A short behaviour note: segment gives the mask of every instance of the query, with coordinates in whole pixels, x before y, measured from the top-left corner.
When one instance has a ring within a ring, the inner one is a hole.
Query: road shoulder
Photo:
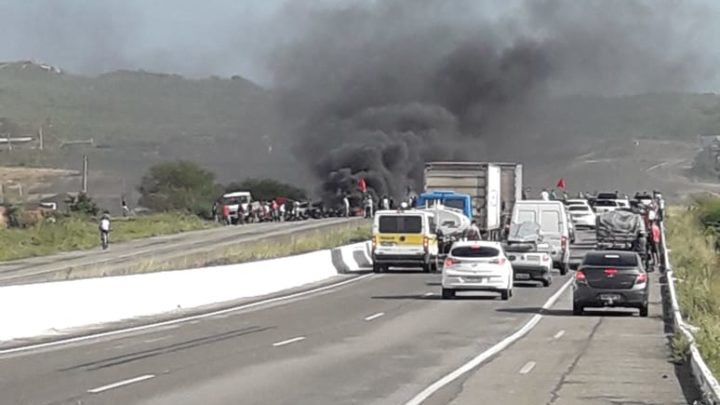
[[[697,392],[684,369],[670,363],[670,351],[664,321],[659,279],[660,275],[654,272],[652,279],[650,317],[642,318],[631,312],[611,311],[589,312],[583,316],[572,316],[572,291],[568,291],[551,310],[545,311],[543,320],[530,334],[464,380],[449,387],[432,398],[428,403],[473,404],[480,398],[489,403],[536,404],[610,404],[623,403],[678,404],[692,403],[698,396]],[[538,308],[519,308],[515,311],[538,312]]]

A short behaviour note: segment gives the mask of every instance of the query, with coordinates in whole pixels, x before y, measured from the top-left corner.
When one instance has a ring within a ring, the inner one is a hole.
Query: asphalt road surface
[[[40,350],[0,356],[0,403],[4,404],[401,404],[518,330],[539,312],[550,296],[566,285],[571,275],[561,277],[556,273],[552,287],[529,284],[515,286],[515,296],[503,302],[494,293],[462,296],[455,300],[440,300],[439,274],[401,272],[363,276],[350,283],[300,298],[147,331]],[[666,341],[658,306],[659,296],[655,287],[651,317],[596,315],[573,317],[567,314],[570,296],[569,288],[529,334],[493,358],[439,389],[426,403],[572,404],[577,403],[684,403],[684,393],[672,366],[667,361]]]

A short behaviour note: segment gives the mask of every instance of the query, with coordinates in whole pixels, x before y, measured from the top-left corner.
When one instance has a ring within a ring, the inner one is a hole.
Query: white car
[[[589,206],[585,205],[571,205],[568,207],[573,223],[578,227],[584,227],[595,228],[596,224],[596,215]]]
[[[445,261],[442,272],[442,299],[452,299],[457,291],[492,291],[499,292],[502,300],[508,300],[512,296],[513,280],[513,269],[511,263],[506,256],[502,246],[499,242],[483,241],[464,241],[454,243]]]
[[[598,215],[609,212],[617,210],[620,206],[616,200],[597,200],[594,205],[595,211]]]

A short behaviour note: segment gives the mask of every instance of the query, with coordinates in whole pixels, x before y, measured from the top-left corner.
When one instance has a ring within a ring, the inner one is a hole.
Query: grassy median
[[[236,246],[185,256],[170,260],[148,260],[141,265],[137,273],[143,273],[170,270],[196,268],[208,266],[234,264],[284,257],[337,247],[358,242],[366,241],[371,238],[371,227],[369,223],[362,223],[339,227],[315,229],[262,239],[240,243]]]
[[[687,322],[700,328],[694,336],[704,359],[715,375],[720,375],[720,273],[718,255],[715,249],[718,232],[710,225],[709,218],[716,218],[720,212],[720,200],[699,200],[692,210],[684,209],[672,210],[666,220],[668,246],[671,251],[671,260],[677,281],[675,282],[680,307]],[[688,344],[679,338],[674,341],[677,351],[683,351]]]
[[[28,228],[14,228],[0,230],[0,261],[4,261],[51,254],[61,252],[94,248],[100,245],[97,222],[84,217],[71,216],[58,218],[54,223],[44,221]],[[114,243],[131,240],[208,228],[214,225],[195,216],[181,214],[169,213],[118,219],[114,219],[112,226],[111,239]]]

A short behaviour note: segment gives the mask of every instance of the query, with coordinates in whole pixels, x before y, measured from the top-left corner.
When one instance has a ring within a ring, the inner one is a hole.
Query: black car
[[[640,257],[636,252],[628,251],[593,251],[586,254],[581,264],[576,272],[573,287],[573,315],[581,315],[585,308],[618,307],[638,308],[641,317],[648,317],[649,278]]]

